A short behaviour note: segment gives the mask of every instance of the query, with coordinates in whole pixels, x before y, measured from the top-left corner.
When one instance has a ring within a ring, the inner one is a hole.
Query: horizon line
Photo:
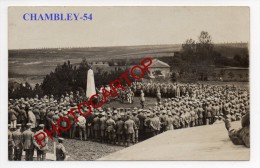
[[[175,43],[173,44],[149,44],[133,45],[121,45],[105,46],[78,46],[68,47],[70,46],[66,47],[50,47],[34,48],[18,48],[8,49],[8,51],[11,50],[31,50],[48,49],[68,49],[85,48],[101,48],[118,47],[130,47],[147,46],[161,46],[166,45],[164,46],[169,45],[181,45],[185,43]],[[229,44],[247,44],[250,42],[246,41],[239,41],[241,42],[235,41],[237,42],[223,42],[213,43],[214,45]]]

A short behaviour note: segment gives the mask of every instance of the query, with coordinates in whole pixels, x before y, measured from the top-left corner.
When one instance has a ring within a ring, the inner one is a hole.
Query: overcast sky
[[[250,11],[248,7],[9,7],[9,49],[16,49],[39,48],[48,47],[52,48],[61,47],[74,47],[113,46],[145,45],[160,44],[172,44],[183,43],[186,39],[191,38],[196,40],[202,30],[208,31],[215,43],[230,42],[248,42],[250,29]],[[64,21],[24,21],[22,17],[24,13],[54,13],[92,13],[93,17],[93,21],[72,21],[68,22]]]

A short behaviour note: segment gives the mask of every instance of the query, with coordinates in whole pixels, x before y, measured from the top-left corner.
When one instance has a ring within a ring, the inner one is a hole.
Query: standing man
[[[32,161],[33,159],[34,150],[34,146],[33,142],[34,134],[31,130],[32,123],[27,123],[27,130],[24,131],[22,135],[23,139],[24,148],[25,154],[25,160],[28,161]]]
[[[142,107],[143,109],[144,107],[145,103],[145,99],[144,95],[145,97],[143,90],[141,90],[140,99],[140,103]]]
[[[106,122],[106,127],[107,125],[106,131],[108,136],[108,140],[110,144],[111,143],[113,144],[115,141],[115,129],[114,129],[116,124],[114,120],[113,121],[112,116],[110,112],[108,115],[108,119],[104,122]]]
[[[127,139],[127,146],[131,145],[130,144],[131,138],[133,141],[134,137],[134,131],[136,126],[134,121],[130,119],[130,117],[131,116],[127,115],[127,120],[125,122],[125,128]]]
[[[55,151],[56,149],[56,160],[59,161],[64,161],[66,158],[66,151],[64,145],[63,147],[63,143],[64,139],[60,137],[58,139],[58,146],[57,144]]]
[[[37,129],[40,123],[40,111],[38,106],[37,103],[34,107],[33,113],[34,113],[36,121],[35,124],[35,129]]]
[[[11,129],[12,129],[16,128],[17,120],[17,114],[15,110],[14,110],[12,105],[10,106],[9,106],[8,110],[9,120],[11,124]]]
[[[37,154],[37,161],[45,161],[46,159],[46,153],[48,149],[48,140],[47,135],[44,131],[44,124],[40,124],[39,127],[40,130],[34,134],[39,136],[37,137],[40,139],[45,139],[42,141],[42,145],[43,147],[40,146],[35,139],[34,137],[33,141],[35,148],[36,146]],[[45,135],[45,136],[43,135],[44,133]]]
[[[36,126],[36,118],[33,112],[32,111],[33,108],[31,107],[29,107],[28,116],[28,123],[32,124],[31,125],[30,128],[31,130],[32,128],[33,132]]]
[[[138,143],[139,137],[139,133],[140,121],[138,117],[137,116],[137,111],[136,109],[133,113],[133,121],[134,121],[136,126],[134,132],[134,143]]]
[[[23,141],[22,137],[21,128],[21,124],[18,124],[16,125],[17,129],[14,133],[13,131],[13,140],[15,145],[14,146],[14,160],[19,161],[21,161],[22,153],[23,144],[22,141]]]
[[[78,120],[79,132],[80,140],[82,140],[82,132],[83,134],[85,142],[87,140],[86,129],[86,121],[85,117],[84,117],[78,113],[77,114]]]
[[[173,130],[174,129],[173,124],[174,120],[173,122],[172,113],[170,112],[168,112],[168,115],[165,122],[167,122],[165,124],[166,128],[165,126],[166,131],[171,130]]]
[[[90,115],[86,117],[87,132],[87,137],[92,139],[94,137],[93,132],[93,120],[95,116],[92,112]]]
[[[24,131],[26,127],[26,125],[28,118],[27,114],[25,110],[25,105],[22,104],[20,109],[19,116],[18,115],[20,123],[22,124],[21,129],[21,131]]]
[[[159,116],[159,111],[156,111],[155,116],[153,113],[151,116],[151,123],[150,124],[152,125],[150,125],[153,131],[151,132],[153,132],[153,136],[158,135],[160,133],[161,125],[160,119]]]
[[[123,138],[124,126],[124,122],[125,121],[121,120],[121,114],[120,116],[119,114],[118,119],[116,122],[116,127],[115,125],[116,129],[116,135],[118,143],[118,145],[122,145],[123,143]]]
[[[11,126],[12,125],[8,124],[8,158],[9,160],[13,160],[13,148],[15,145],[13,139],[13,135],[11,131],[10,132]]]
[[[100,114],[96,112],[95,114],[95,118],[93,120],[93,128],[96,142],[97,141],[99,141],[99,139],[100,135],[99,137],[100,133],[99,134],[100,130],[100,119],[98,115]]]
[[[158,105],[160,101],[161,103],[161,95],[160,90],[158,90],[156,96],[157,101]]]
[[[104,143],[106,138],[106,124],[107,118],[105,116],[105,112],[103,112],[99,115],[101,115],[100,122],[100,135],[101,143]]]

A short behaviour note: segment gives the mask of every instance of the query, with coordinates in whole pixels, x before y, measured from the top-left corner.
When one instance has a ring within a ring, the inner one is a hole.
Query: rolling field
[[[23,82],[27,81],[31,84],[34,85],[42,82],[43,77],[53,71],[58,64],[62,64],[70,59],[71,64],[75,65],[79,64],[84,57],[88,62],[97,61],[106,61],[116,59],[137,58],[152,57],[160,57],[173,55],[172,52],[180,50],[180,45],[159,45],[157,46],[140,46],[118,47],[104,47],[84,48],[62,49],[48,49],[26,50],[9,50],[9,66],[8,64],[9,71],[9,81],[11,80],[19,82]]]
[[[156,58],[173,56],[173,53],[181,50],[181,44],[176,44],[174,45],[161,45],[139,46],[131,46],[109,47],[103,47],[81,48],[49,49],[39,49],[17,50],[9,50],[9,62],[8,67],[9,81],[24,82],[26,81],[33,85],[37,83],[41,83],[44,77],[45,76],[55,69],[58,64],[62,64],[70,59],[71,64],[78,65],[84,57],[88,62],[99,61],[108,61],[122,59],[134,59],[132,58],[140,59],[145,57]],[[241,53],[245,52],[245,46],[239,47],[226,46],[224,45],[216,45],[216,50],[221,52],[223,56],[229,57],[233,57],[237,53]]]

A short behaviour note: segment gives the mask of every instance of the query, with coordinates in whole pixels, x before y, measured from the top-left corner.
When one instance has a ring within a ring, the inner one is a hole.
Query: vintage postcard
[[[13,161],[48,161],[131,160],[250,160],[250,104],[249,85],[250,31],[250,8],[246,6],[200,6],[117,6],[69,7],[13,6],[8,8],[8,160]]]

